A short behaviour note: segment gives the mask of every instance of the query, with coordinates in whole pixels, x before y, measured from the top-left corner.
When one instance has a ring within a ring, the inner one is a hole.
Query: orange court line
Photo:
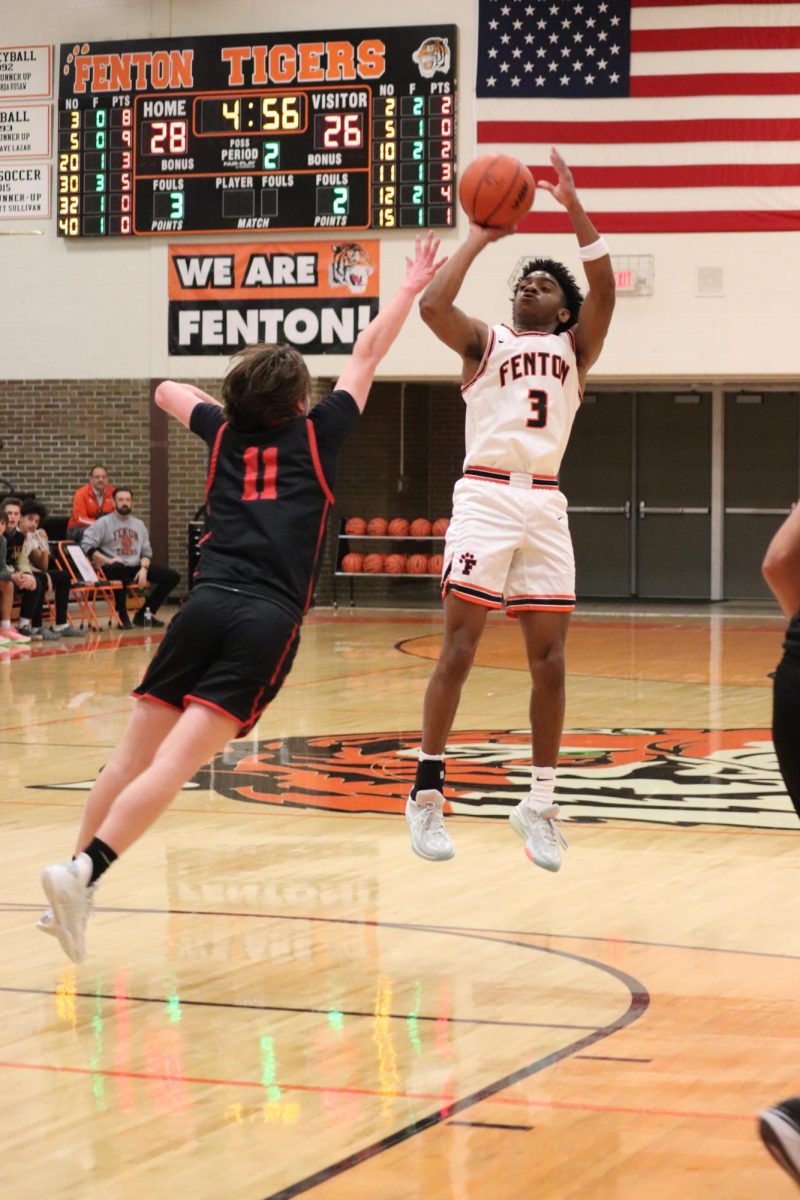
[[[703,1110],[695,1111],[612,1105],[591,1104],[584,1102],[530,1100],[522,1098],[494,1096],[474,1103],[494,1103],[513,1107],[617,1113],[646,1116],[672,1117],[680,1119],[702,1117],[708,1119],[753,1121],[753,1113],[733,1113]],[[173,1082],[266,1090],[262,1081],[212,1078],[153,1072],[140,1072],[58,1066],[54,1065],[8,1061],[0,1061],[1,1068],[112,1078],[140,1079],[146,1081]],[[445,1104],[457,1102],[457,1096],[445,1096],[440,1093],[423,1093],[392,1090],[293,1084],[276,1081],[270,1085],[286,1091],[322,1094],[331,1093],[408,1100],[434,1100]]]

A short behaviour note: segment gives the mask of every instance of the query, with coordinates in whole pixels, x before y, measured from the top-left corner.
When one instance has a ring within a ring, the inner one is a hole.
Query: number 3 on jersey
[[[547,409],[548,397],[546,391],[535,389],[530,389],[528,393],[528,398],[530,402],[530,414],[526,422],[526,428],[542,428],[546,426],[547,420]]]
[[[249,447],[243,454],[245,471],[242,501],[271,500],[276,499],[277,455],[277,448],[271,447],[261,450],[257,447]]]

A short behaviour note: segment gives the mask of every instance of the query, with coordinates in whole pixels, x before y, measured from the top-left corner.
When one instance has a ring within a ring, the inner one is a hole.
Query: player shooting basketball
[[[80,963],[85,955],[85,927],[95,885],[102,874],[161,814],[184,783],[231,739],[247,733],[280,689],[291,668],[299,642],[299,629],[311,599],[341,446],[366,404],[374,373],[405,322],[416,295],[430,282],[444,260],[436,261],[438,239],[416,240],[415,261],[406,260],[405,282],[360,336],[333,392],[308,412],[310,377],[301,354],[287,345],[251,346],[235,357],[223,384],[224,407],[191,385],[168,381],[158,386],[155,403],[207,443],[210,453],[206,492],[206,526],[193,591],[169,628],[134,695],[138,698],[126,729],[88,796],[73,860],[45,868],[41,880],[51,906],[38,923],[41,929],[57,937],[68,958]]]
[[[413,851],[428,860],[448,860],[455,851],[443,819],[445,746],[489,611],[503,608],[520,622],[532,680],[530,707],[533,765],[531,792],[509,815],[531,861],[552,872],[560,869],[563,837],[556,825],[555,776],[565,709],[564,648],[570,614],[575,604],[575,571],[565,498],[558,487],[558,473],[588,372],[600,354],[615,305],[615,284],[608,248],[580,204],[570,169],[555,149],[550,155],[558,182],[539,182],[566,210],[572,222],[589,285],[585,300],[567,268],[549,259],[533,259],[524,266],[514,289],[512,325],[494,325],[466,315],[454,303],[470,266],[488,244],[515,231],[511,228],[485,228],[471,222],[469,235],[420,298],[421,316],[439,338],[462,357],[462,391],[466,406],[466,454],[463,477],[455,484],[452,520],[447,534],[442,580],[445,628],[440,656],[425,695],[420,762],[406,808]]]

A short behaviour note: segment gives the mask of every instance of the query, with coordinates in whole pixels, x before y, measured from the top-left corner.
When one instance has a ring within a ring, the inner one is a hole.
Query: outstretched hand
[[[483,243],[488,244],[497,240],[515,233],[517,230],[517,225],[500,227],[481,225],[471,220],[469,226],[472,237],[478,237]]]
[[[550,157],[551,163],[558,176],[558,182],[554,184],[547,180],[538,180],[537,185],[550,193],[556,201],[566,208],[577,201],[577,193],[572,173],[562,156],[556,149],[552,147]]]
[[[406,264],[405,282],[415,293],[419,293],[427,286],[447,260],[447,255],[437,261],[436,257],[440,244],[440,239],[434,237],[433,233],[429,232],[424,242],[421,236],[417,236],[415,244],[415,257],[413,261],[407,257]]]

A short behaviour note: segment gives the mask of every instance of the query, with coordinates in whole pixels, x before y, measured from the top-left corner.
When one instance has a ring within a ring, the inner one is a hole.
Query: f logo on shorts
[[[477,560],[469,551],[460,556],[459,561],[463,566],[465,576],[468,576],[471,572],[472,568],[476,565]]]

